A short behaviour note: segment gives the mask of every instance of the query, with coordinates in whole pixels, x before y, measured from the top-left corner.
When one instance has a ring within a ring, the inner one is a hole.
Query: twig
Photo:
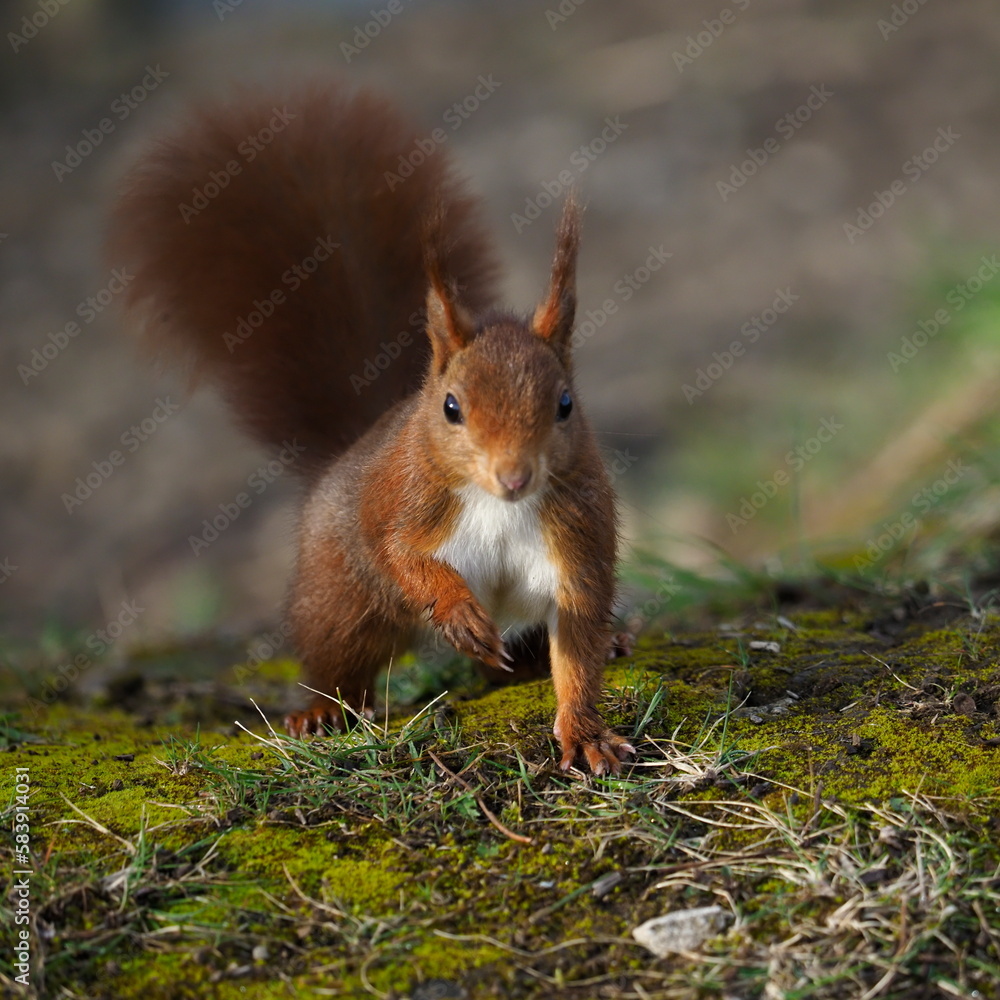
[[[94,818],[78,807],[64,795],[62,795],[63,800],[75,812],[84,819],[76,820],[69,819],[54,821],[58,824],[80,824],[87,825],[100,833],[112,838],[122,844],[129,855],[133,856],[137,855],[137,848],[132,842],[114,833]]]
[[[493,826],[509,839],[529,845],[534,843],[532,838],[515,833],[504,826],[495,815],[485,804],[481,796],[462,778],[450,770],[433,751],[428,751],[429,755],[443,772],[456,781],[473,796],[483,813]]]
[[[889,666],[885,661],[872,654],[867,651],[864,651],[867,655],[881,665],[902,685],[912,691],[919,693],[923,693],[922,689],[914,686],[908,683],[898,676]]]

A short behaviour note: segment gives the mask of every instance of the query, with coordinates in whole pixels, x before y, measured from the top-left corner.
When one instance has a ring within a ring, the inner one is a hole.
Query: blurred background
[[[158,373],[134,350],[116,306],[118,262],[103,259],[101,236],[118,181],[140,149],[195,102],[224,95],[241,82],[283,81],[327,71],[392,95],[421,129],[446,128],[449,150],[481,196],[504,263],[506,303],[528,311],[545,288],[561,187],[573,179],[588,202],[580,277],[579,351],[582,390],[623,499],[630,558],[650,552],[655,565],[710,576],[740,566],[788,574],[820,565],[873,579],[890,572],[932,572],[946,564],[987,573],[1000,512],[1000,442],[992,415],[998,393],[997,324],[1000,319],[1000,22],[989,0],[694,2],[563,0],[494,3],[405,0],[355,2],[35,0],[3,5],[0,94],[0,630],[23,640],[52,629],[91,629],[121,619],[122,601],[135,601],[145,636],[250,629],[277,618],[293,549],[295,482],[280,473],[220,537],[195,555],[189,542],[270,457],[238,435],[211,392],[188,393],[174,372]]]

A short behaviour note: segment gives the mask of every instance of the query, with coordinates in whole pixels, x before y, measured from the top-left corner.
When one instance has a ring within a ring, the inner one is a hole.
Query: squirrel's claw
[[[327,728],[339,729],[339,725],[329,710],[324,708],[312,708],[306,710],[290,713],[284,718],[284,725],[290,737],[297,739],[302,739],[310,735],[325,735]]]
[[[555,732],[563,752],[559,767],[563,770],[570,770],[581,757],[594,775],[621,774],[621,763],[635,753],[635,747],[624,738],[601,726],[595,733],[593,724],[579,723],[566,723],[560,720],[556,723]]]
[[[351,725],[360,714],[369,719],[373,718],[374,712],[370,709],[362,709],[358,711],[350,708],[345,704],[331,700],[324,700],[323,704],[315,704],[304,710],[290,713],[284,718],[284,726],[292,738],[302,739],[310,735],[325,736],[332,730],[338,732]]]
[[[510,671],[509,660],[497,626],[482,608],[473,601],[455,603],[448,615],[438,626],[445,639],[459,651],[494,668]]]

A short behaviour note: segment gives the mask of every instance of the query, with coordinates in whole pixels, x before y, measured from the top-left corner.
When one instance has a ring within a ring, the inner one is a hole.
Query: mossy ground
[[[40,996],[130,998],[352,996],[411,997],[900,997],[991,996],[1000,975],[1000,719],[1000,621],[990,610],[927,594],[875,599],[844,591],[827,608],[751,610],[704,632],[650,632],[632,656],[609,665],[603,709],[611,725],[637,739],[640,760],[617,779],[592,779],[558,773],[550,730],[555,702],[547,679],[494,690],[322,741],[292,742],[274,736],[248,699],[265,704],[290,674],[287,661],[229,676],[233,683],[208,690],[160,675],[154,687],[112,678],[104,690],[129,710],[82,702],[41,706],[24,698],[5,719],[4,804],[18,766],[31,772],[32,983]],[[721,904],[732,922],[698,954],[656,960],[630,938],[633,926],[668,909]],[[11,986],[12,912],[5,914],[0,973]],[[236,716],[257,736],[218,721]],[[4,872],[15,867],[8,837]]]

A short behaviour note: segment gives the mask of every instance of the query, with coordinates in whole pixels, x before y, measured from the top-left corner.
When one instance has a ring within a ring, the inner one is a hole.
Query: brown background
[[[682,559],[685,538],[708,537],[754,561],[781,541],[780,518],[769,513],[770,533],[731,534],[724,517],[789,448],[832,415],[845,427],[822,461],[832,491],[871,460],[912,417],[911,391],[888,371],[886,356],[912,328],[929,275],[966,275],[998,247],[1000,158],[1000,22],[987,0],[928,0],[885,39],[877,23],[894,12],[890,3],[731,2],[732,22],[687,66],[674,60],[725,4],[586,1],[556,24],[545,13],[558,3],[407,3],[350,62],[341,48],[382,4],[243,3],[219,17],[211,2],[142,5],[72,0],[23,46],[0,40],[0,282],[0,559],[17,568],[0,586],[0,627],[25,637],[52,623],[91,626],[111,620],[126,596],[144,606],[143,631],[194,629],[221,622],[241,629],[271,616],[279,604],[291,552],[294,483],[281,477],[204,554],[194,558],[188,540],[267,457],[234,433],[220,404],[208,393],[187,398],[177,377],[157,374],[132,352],[114,308],[102,312],[28,385],[17,372],[110,278],[101,255],[102,226],[118,179],[140,147],[192,101],[225,93],[235,81],[285,79],[330,69],[392,94],[428,132],[487,75],[501,84],[447,141],[484,200],[507,269],[506,300],[528,310],[544,286],[556,209],[518,233],[511,216],[568,168],[588,200],[580,298],[584,311],[614,297],[620,308],[578,352],[586,401],[610,453],[628,451],[619,480],[631,535]],[[689,405],[682,390],[784,287],[800,298],[703,396]],[[942,127],[961,137],[864,236],[849,244],[843,228],[934,139]],[[62,497],[166,396],[184,404],[82,504],[67,514]],[[740,190],[723,201],[716,183],[771,136],[780,147]],[[52,163],[109,115],[116,127],[76,169],[57,180]],[[169,74],[124,121],[108,111],[121,93],[140,84],[149,65]],[[613,288],[660,246],[673,255],[626,303]],[[609,117],[627,127],[582,173],[572,155],[599,135]],[[803,104],[814,86],[833,95],[786,140],[775,124]],[[929,383],[950,355],[944,335],[912,363]],[[0,29],[16,33],[39,5],[6,5]]]

